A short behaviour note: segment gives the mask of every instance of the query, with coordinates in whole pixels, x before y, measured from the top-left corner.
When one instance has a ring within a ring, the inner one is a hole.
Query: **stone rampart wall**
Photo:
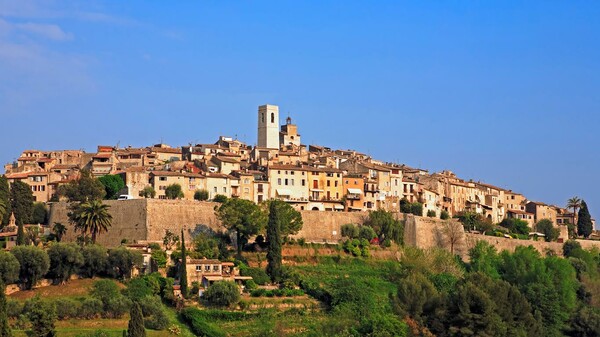
[[[204,225],[216,231],[224,230],[215,214],[214,209],[218,203],[182,200],[136,199],[119,201],[105,201],[110,207],[110,212],[113,217],[113,224],[108,233],[101,234],[98,238],[99,243],[110,247],[119,245],[122,239],[126,239],[130,242],[137,241],[161,241],[167,229],[178,234],[183,228],[187,239]],[[558,254],[562,254],[562,244],[537,241],[511,239],[464,233],[461,225],[452,220],[442,220],[434,218],[419,217],[409,214],[396,213],[395,217],[405,223],[405,245],[423,248],[443,247],[463,256],[481,239],[496,246],[499,251],[505,250],[512,251],[518,246],[533,246],[542,253],[550,249]],[[368,212],[339,212],[301,211],[304,223],[303,228],[294,238],[303,238],[309,242],[338,242],[341,238],[341,226],[348,223],[362,224],[368,216]],[[59,222],[68,227],[65,241],[74,241],[77,235],[68,221],[67,203],[62,202],[51,205],[49,224]],[[584,248],[600,247],[600,241],[578,240]]]

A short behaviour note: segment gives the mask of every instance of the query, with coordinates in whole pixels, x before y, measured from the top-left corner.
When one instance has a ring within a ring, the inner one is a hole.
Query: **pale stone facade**
[[[275,105],[266,105],[258,106],[258,139],[257,146],[267,148],[278,150],[280,146],[279,141],[279,107]]]

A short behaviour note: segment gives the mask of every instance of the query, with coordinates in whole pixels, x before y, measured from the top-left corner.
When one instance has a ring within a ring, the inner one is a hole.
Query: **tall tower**
[[[275,105],[266,105],[258,106],[258,141],[257,146],[266,148],[279,149],[279,108]]]

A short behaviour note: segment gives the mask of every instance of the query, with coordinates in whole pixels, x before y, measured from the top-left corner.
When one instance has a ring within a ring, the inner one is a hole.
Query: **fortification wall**
[[[303,238],[309,242],[338,242],[341,238],[341,225],[352,223],[355,224],[362,224],[368,215],[368,212],[334,212],[312,211],[300,211],[303,219],[303,228],[298,234],[293,236],[295,238]]]
[[[97,238],[97,243],[111,247],[120,245],[122,239],[126,239],[131,242],[135,240],[146,240],[147,235],[146,222],[147,214],[146,199],[136,199],[134,200],[124,200],[120,201],[114,200],[108,200],[103,202],[110,206],[109,211],[113,218],[111,227],[108,232],[100,234]],[[68,203],[64,202],[58,202],[52,204],[50,208],[49,224],[61,223],[67,227],[67,231],[64,240],[67,241],[75,241],[78,234],[74,232],[73,226],[68,222]]]
[[[130,242],[137,241],[161,241],[167,229],[178,234],[183,229],[187,239],[202,226],[206,226],[216,231],[224,230],[214,211],[217,203],[182,200],[136,199],[119,201],[105,201],[110,207],[109,211],[113,217],[113,223],[108,233],[101,234],[98,238],[98,243],[111,247],[119,245],[122,239],[126,239]],[[562,254],[562,243],[547,243],[543,241],[519,240],[465,233],[461,225],[454,220],[442,220],[434,218],[418,217],[410,214],[394,213],[396,218],[403,221],[405,225],[404,241],[406,245],[423,248],[442,247],[466,257],[468,250],[474,246],[478,240],[482,240],[494,245],[500,251],[505,250],[514,251],[517,246],[532,246],[542,253],[551,250],[558,254]],[[294,238],[303,238],[309,242],[338,242],[341,238],[341,226],[348,223],[362,224],[368,216],[368,212],[339,212],[301,211],[304,224],[303,228]],[[67,226],[66,241],[75,241],[77,235],[68,221],[68,204],[64,202],[51,204],[49,223],[59,222]],[[584,248],[600,247],[600,241],[578,240]]]
[[[178,235],[183,228],[187,240],[191,239],[191,234],[197,231],[197,227],[204,225],[216,231],[224,230],[216,216],[214,208],[221,204],[210,202],[204,202],[185,200],[173,200],[147,199],[147,220],[146,224],[147,230],[147,236],[146,240],[153,241],[162,241],[167,229]]]

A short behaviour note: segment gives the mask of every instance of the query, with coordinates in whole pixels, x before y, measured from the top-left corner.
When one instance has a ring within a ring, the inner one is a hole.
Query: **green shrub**
[[[440,214],[440,219],[445,220],[449,219],[450,218],[449,214],[446,210],[442,210]]]
[[[81,304],[80,310],[77,315],[77,318],[84,319],[91,319],[95,318],[99,316],[103,313],[103,305],[102,301],[96,298],[90,297],[86,297]]]
[[[209,194],[207,190],[201,189],[203,190],[199,190],[195,191],[194,195],[194,199],[200,201],[204,201],[208,200],[209,196]]]
[[[81,304],[80,302],[70,298],[58,298],[54,300],[56,308],[57,319],[62,320],[70,318],[76,318],[81,310]]]
[[[242,276],[251,276],[256,284],[260,285],[264,285],[270,283],[270,278],[263,269],[259,268],[255,268],[249,267],[244,266],[244,267],[240,266],[240,272]]]
[[[205,301],[211,305],[215,306],[224,307],[229,307],[233,305],[238,303],[240,299],[240,295],[238,286],[234,282],[222,281],[218,281],[209,286],[203,294],[202,297]]]
[[[258,287],[258,285],[252,280],[247,280],[245,283],[245,288],[247,291],[251,291],[257,289]]]
[[[428,210],[426,215],[428,216],[426,217],[436,217],[436,212],[433,210]]]
[[[10,318],[15,319],[19,317],[23,312],[23,308],[24,306],[23,302],[9,298],[7,300],[7,316]]]
[[[214,324],[208,323],[205,317],[199,309],[193,308],[187,308],[182,310],[180,314],[183,321],[187,323],[190,327],[192,331],[196,336],[209,337],[225,337],[226,335],[224,331],[218,326]]]

